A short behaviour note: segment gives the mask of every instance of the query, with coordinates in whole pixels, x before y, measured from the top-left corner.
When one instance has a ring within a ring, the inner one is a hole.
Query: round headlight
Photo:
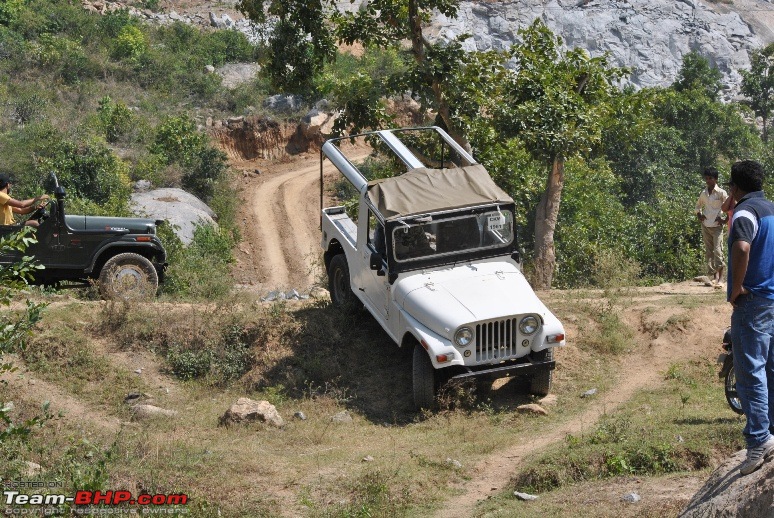
[[[473,338],[473,334],[470,328],[464,327],[458,329],[454,336],[454,339],[457,345],[461,347],[465,347],[469,345]]]
[[[539,326],[539,323],[536,317],[530,315],[525,317],[520,321],[519,326],[520,331],[524,334],[529,335],[535,333]]]

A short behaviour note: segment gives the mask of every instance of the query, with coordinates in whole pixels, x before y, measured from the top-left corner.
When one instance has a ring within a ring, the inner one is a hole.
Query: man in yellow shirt
[[[45,205],[45,203],[40,203],[48,199],[47,195],[21,201],[15,199],[10,196],[11,190],[11,179],[9,175],[2,173],[0,176],[0,225],[15,225],[14,214],[28,214],[34,212],[37,208]],[[24,224],[37,227],[39,224],[37,220],[29,220]]]

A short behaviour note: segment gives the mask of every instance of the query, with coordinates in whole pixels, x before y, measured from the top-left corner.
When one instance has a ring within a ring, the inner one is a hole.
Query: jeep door
[[[363,211],[367,213],[361,215],[360,222],[363,232],[358,231],[358,259],[361,263],[354,269],[356,273],[355,277],[356,287],[365,297],[376,312],[386,320],[389,319],[389,302],[390,286],[388,282],[386,261],[382,264],[381,271],[384,275],[379,276],[380,270],[374,270],[370,268],[372,254],[377,253],[386,258],[386,238],[383,226],[370,209],[363,204]]]

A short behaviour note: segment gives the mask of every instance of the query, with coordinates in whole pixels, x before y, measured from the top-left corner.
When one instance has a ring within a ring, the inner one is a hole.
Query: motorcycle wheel
[[[729,405],[734,412],[740,415],[744,414],[736,389],[735,370],[732,365],[725,378],[724,386],[726,399]]]

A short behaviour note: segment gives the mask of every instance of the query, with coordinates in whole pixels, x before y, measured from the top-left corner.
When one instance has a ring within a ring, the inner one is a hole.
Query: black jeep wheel
[[[108,300],[145,300],[154,296],[158,287],[158,275],[153,265],[147,258],[135,253],[121,253],[108,260],[103,267],[99,276],[101,295]]]
[[[531,381],[530,393],[539,396],[544,396],[549,395],[552,381],[552,370],[539,371],[534,375]],[[553,348],[549,348],[541,351],[532,353],[532,358],[537,361],[552,361],[554,358]]]
[[[355,298],[354,294],[351,289],[350,274],[345,254],[338,254],[331,259],[328,271],[330,296],[333,304],[339,307],[345,307],[352,304]]]
[[[435,404],[436,389],[435,376],[435,370],[429,357],[427,352],[419,343],[415,343],[413,355],[413,395],[415,406],[419,409],[431,409]]]

